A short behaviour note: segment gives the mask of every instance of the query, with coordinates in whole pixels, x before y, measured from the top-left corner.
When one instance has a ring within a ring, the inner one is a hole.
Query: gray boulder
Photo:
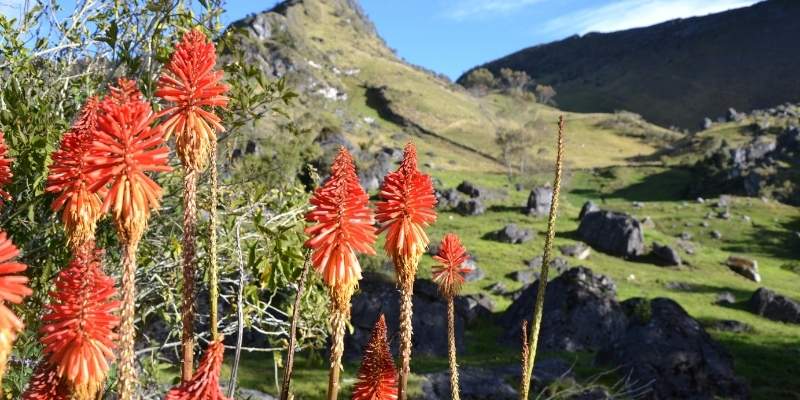
[[[633,258],[643,255],[645,251],[643,229],[639,221],[627,214],[605,211],[587,213],[581,220],[577,231],[583,241],[600,251],[613,255],[628,258]]]
[[[399,326],[399,311],[400,293],[394,280],[383,274],[365,273],[360,285],[360,289],[353,297],[351,304],[351,322],[354,330],[345,336],[345,358],[349,360],[360,360],[363,347],[368,341],[373,324],[381,313],[385,314],[390,338],[396,337]],[[412,348],[413,354],[443,357],[447,355],[447,336],[440,333],[447,332],[446,305],[436,286],[431,280],[417,279],[414,287],[413,304],[414,310],[412,322],[414,334]],[[468,307],[468,303],[460,296],[456,298],[455,320],[457,349],[464,350],[464,329],[472,312]],[[394,340],[391,347],[394,355],[398,354],[398,343]]]
[[[481,200],[477,198],[469,198],[471,199],[460,200],[457,205],[455,209],[459,214],[466,216],[471,216],[480,215],[484,213],[486,209]]]
[[[594,212],[600,211],[600,209],[595,203],[591,201],[588,201],[583,204],[578,217],[579,220],[583,219],[584,216],[589,213]]]
[[[363,167],[358,170],[358,174],[360,182],[366,191],[371,191],[379,189],[382,181],[386,174],[394,170],[400,160],[397,149],[385,147],[371,156],[363,155],[360,159],[360,163]]]
[[[588,258],[591,254],[591,248],[583,242],[579,242],[572,245],[564,245],[559,247],[560,251],[563,255],[573,257],[579,260],[584,260]]]
[[[759,273],[758,264],[756,260],[738,256],[731,255],[726,261],[726,264],[730,270],[746,278],[755,282],[760,282],[761,278]]]
[[[515,244],[520,244],[532,240],[536,234],[530,229],[522,228],[512,223],[493,233],[490,236],[494,239],[501,242]]]
[[[516,400],[519,396],[516,390],[506,381],[507,375],[499,371],[477,368],[459,367],[459,378],[460,398],[464,400]],[[448,371],[424,375],[422,386],[422,400],[447,400],[451,399],[450,376]]]
[[[442,209],[451,209],[457,207],[462,200],[461,196],[457,190],[452,188],[443,190],[435,189],[435,195],[437,199],[437,208]]]
[[[556,257],[549,262],[549,281],[568,270],[570,266],[567,260],[560,257]],[[529,271],[532,271],[534,279],[526,283],[531,283],[539,278],[541,273],[541,268],[543,260],[543,256],[537,256],[526,263]]]
[[[661,245],[657,242],[653,242],[652,249],[652,254],[656,261],[659,265],[670,266],[678,266],[682,265],[682,261],[678,252],[671,247],[667,245]]]
[[[740,333],[749,333],[754,331],[754,329],[751,325],[744,323],[740,321],[732,320],[717,320],[708,327],[711,329],[723,332]]]
[[[530,192],[525,210],[525,213],[529,215],[540,216],[548,215],[551,207],[553,193],[553,189],[550,187],[536,187]]]
[[[733,293],[728,291],[724,291],[719,293],[716,297],[714,304],[726,306],[727,305],[732,305],[736,303],[736,299]]]
[[[479,266],[474,258],[470,256],[465,260],[464,265],[472,268],[465,276],[465,282],[474,282],[485,278],[485,273]]]
[[[481,188],[469,181],[463,181],[455,188],[460,192],[469,196],[469,197],[476,198],[480,197],[485,196],[487,192],[485,189]]]
[[[544,349],[573,351],[594,350],[607,346],[622,335],[627,324],[627,318],[616,299],[616,288],[614,282],[605,276],[597,274],[584,267],[576,267],[565,272],[549,283],[546,292],[540,343]],[[498,323],[503,329],[505,340],[518,345],[523,321],[530,323],[539,281],[523,289],[520,295],[499,318]]]
[[[630,321],[622,336],[612,344],[599,351],[595,359],[598,364],[619,368],[618,372],[632,382],[650,385],[651,391],[644,396],[649,399],[711,399],[715,398],[738,399],[749,399],[749,388],[744,380],[735,375],[733,359],[723,347],[712,339],[697,321],[689,316],[675,301],[664,298],[657,298],[650,301],[635,297],[622,303]]]
[[[750,311],[771,320],[783,322],[787,323],[800,324],[800,302],[796,301],[763,287],[756,290],[748,301],[747,306]]]

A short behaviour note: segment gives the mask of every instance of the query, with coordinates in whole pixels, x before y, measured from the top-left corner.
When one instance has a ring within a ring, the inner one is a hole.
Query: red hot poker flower
[[[110,189],[104,200],[103,212],[112,211],[119,233],[125,242],[138,241],[143,233],[151,209],[158,207],[161,195],[161,188],[145,172],[167,172],[172,169],[168,166],[168,149],[165,145],[161,128],[150,128],[154,118],[150,106],[143,101],[133,100],[126,103],[119,103],[117,98],[111,96],[108,100],[103,102],[95,136],[88,157],[90,164],[90,172],[93,182],[88,190],[96,192],[109,185]]]
[[[96,127],[100,103],[96,97],[92,97],[87,101],[72,128],[62,137],[59,149],[52,154],[53,163],[50,165],[46,192],[58,194],[52,205],[54,212],[63,209],[61,216],[70,244],[77,246],[93,238],[97,220],[101,214],[102,202],[99,194],[90,192],[88,187],[91,182],[86,172],[88,167],[86,159],[94,137],[94,131]]]
[[[193,29],[185,34],[177,46],[165,71],[160,78],[156,95],[174,104],[158,114],[166,118],[163,124],[166,138],[176,133],[176,150],[183,164],[197,170],[204,168],[207,161],[211,141],[216,140],[215,130],[221,132],[225,130],[221,123],[221,119],[209,108],[218,107],[226,107],[229,99],[223,95],[229,88],[220,82],[224,72],[214,70],[216,59],[215,46],[200,29]]]
[[[382,313],[374,326],[370,339],[363,352],[363,359],[358,374],[358,379],[353,389],[352,400],[393,400],[398,399],[397,374],[390,350],[387,335],[387,327],[384,316]]]
[[[432,181],[429,176],[417,170],[417,159],[415,146],[409,142],[405,148],[404,158],[398,170],[390,173],[385,177],[380,193],[381,200],[377,204],[376,218],[380,224],[379,232],[387,231],[385,246],[386,252],[395,260],[396,264],[407,265],[416,265],[420,257],[429,243],[429,239],[424,229],[436,220],[435,206],[436,202]]]
[[[439,286],[440,290],[445,297],[452,297],[458,294],[465,279],[465,275],[472,271],[472,267],[464,264],[467,258],[466,250],[463,246],[458,236],[452,233],[448,233],[444,237],[440,245],[439,253],[432,258],[440,264],[432,267],[432,275],[433,279]]]
[[[41,360],[30,379],[27,387],[21,398],[23,400],[72,400],[67,390],[62,383],[54,367]]]
[[[32,290],[27,287],[28,278],[23,275],[16,274],[26,270],[27,266],[21,262],[12,261],[19,253],[19,251],[7,236],[6,232],[0,232],[0,302],[0,330],[9,330],[15,333],[20,331],[25,327],[19,319],[4,303],[9,302],[16,304],[20,304],[24,298],[32,294]]]
[[[192,379],[181,384],[167,393],[165,400],[231,400],[224,396],[219,385],[219,378],[224,352],[224,346],[221,339],[210,344],[201,360],[197,370],[193,375]]]
[[[1,188],[11,183],[13,175],[11,169],[11,164],[13,160],[8,157],[8,148],[5,142],[4,133],[0,130],[0,205],[3,205],[3,199],[9,201],[13,198],[7,191]]]
[[[331,288],[342,287],[353,287],[361,277],[361,268],[355,253],[375,255],[373,245],[376,239],[373,213],[368,207],[369,197],[358,181],[352,158],[345,148],[341,148],[333,164],[330,178],[324,185],[316,190],[310,201],[314,207],[306,216],[307,221],[316,223],[305,230],[310,239],[304,244],[313,250],[312,261],[315,269],[320,272],[326,284]]]
[[[57,374],[71,384],[72,390],[82,398],[93,399],[101,388],[109,370],[109,361],[114,358],[114,342],[118,336],[113,332],[121,320],[113,313],[119,308],[120,302],[112,299],[117,293],[114,287],[114,280],[106,275],[101,269],[100,258],[101,252],[90,243],[79,250],[68,266],[57,275],[56,282],[56,290],[51,295],[53,302],[46,307],[50,310],[43,320],[44,324],[41,330],[42,340],[49,362],[57,368]]]

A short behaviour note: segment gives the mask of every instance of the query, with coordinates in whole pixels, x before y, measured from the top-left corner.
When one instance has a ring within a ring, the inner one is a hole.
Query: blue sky
[[[399,55],[408,61],[447,75],[454,79],[467,69],[526,47],[592,31],[605,32],[649,25],[668,20],[712,13],[753,4],[759,0],[360,0],[362,6],[390,47],[396,49]],[[279,1],[273,0],[227,0],[224,22],[229,23],[250,14],[268,9]],[[0,0],[0,13],[17,16],[24,0]],[[67,0],[63,2],[74,4],[74,0]]]

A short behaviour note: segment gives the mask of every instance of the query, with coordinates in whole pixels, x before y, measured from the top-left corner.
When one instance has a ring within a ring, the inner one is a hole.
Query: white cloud
[[[0,0],[0,13],[8,17],[13,18],[20,18],[22,10],[25,5],[26,0]]]
[[[602,6],[593,8],[584,8],[551,20],[542,27],[539,31],[546,33],[566,35],[577,33],[583,34],[590,32],[608,32],[652,25],[669,20],[709,14],[751,5],[760,0],[619,0]]]
[[[483,18],[490,16],[501,14],[507,14],[533,4],[542,2],[548,0],[457,0],[453,5],[446,10],[445,16],[451,19],[458,20],[463,20],[473,18]]]

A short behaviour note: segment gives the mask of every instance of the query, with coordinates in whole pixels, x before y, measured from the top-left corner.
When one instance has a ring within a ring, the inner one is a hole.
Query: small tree
[[[538,84],[535,89],[536,96],[540,103],[547,104],[554,104],[553,98],[555,97],[557,93],[553,87],[549,85]]]
[[[513,168],[515,160],[519,162],[519,173],[524,172],[524,160],[527,148],[531,146],[533,142],[533,136],[530,131],[519,129],[509,129],[501,128],[496,132],[495,143],[501,148],[501,159],[507,168],[509,179],[513,174]]]
[[[497,82],[491,71],[485,68],[479,68],[470,72],[466,77],[462,85],[477,95],[485,95],[488,91],[496,86]]]
[[[514,94],[521,94],[531,83],[531,77],[524,71],[516,71],[509,68],[504,68],[500,70],[500,78],[503,88],[508,92]]]

